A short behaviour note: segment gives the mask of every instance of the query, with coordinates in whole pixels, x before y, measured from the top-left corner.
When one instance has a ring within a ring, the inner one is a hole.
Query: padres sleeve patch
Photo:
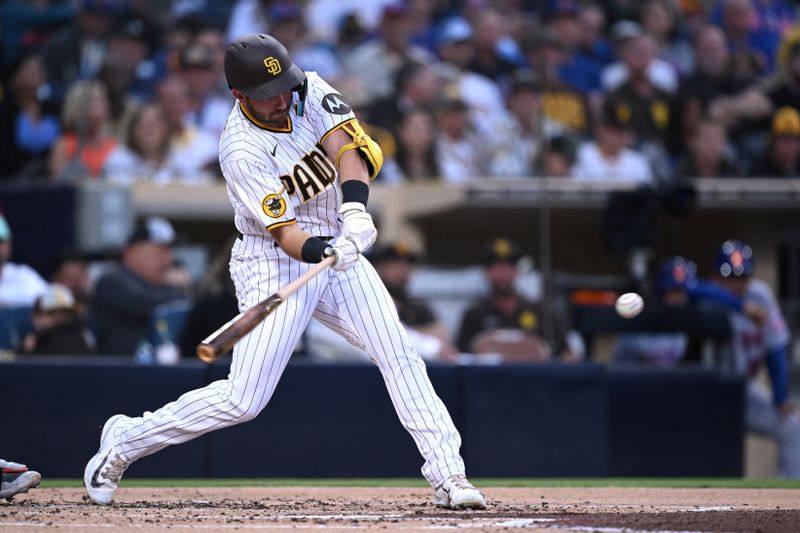
[[[271,193],[265,196],[261,203],[262,209],[266,215],[272,218],[280,218],[286,211],[286,202],[282,197],[283,189],[276,193]]]

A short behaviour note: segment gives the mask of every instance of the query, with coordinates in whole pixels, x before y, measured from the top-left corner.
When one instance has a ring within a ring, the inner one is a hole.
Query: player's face
[[[292,104],[292,92],[288,91],[279,95],[267,100],[256,100],[243,95],[243,99],[240,99],[250,113],[258,120],[271,126],[281,126],[285,124]]]

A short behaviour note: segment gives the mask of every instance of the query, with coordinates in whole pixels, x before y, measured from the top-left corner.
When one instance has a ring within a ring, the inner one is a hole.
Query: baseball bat
[[[205,363],[213,363],[223,354],[232,348],[234,344],[252,330],[290,296],[327,267],[333,264],[336,260],[335,256],[329,256],[281,288],[275,293],[233,318],[197,345],[197,356]]]

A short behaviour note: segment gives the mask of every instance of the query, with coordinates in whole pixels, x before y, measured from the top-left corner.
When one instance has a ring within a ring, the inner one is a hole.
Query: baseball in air
[[[624,318],[632,318],[638,315],[643,310],[644,304],[642,297],[636,293],[631,292],[620,295],[615,302],[615,308],[617,313]]]

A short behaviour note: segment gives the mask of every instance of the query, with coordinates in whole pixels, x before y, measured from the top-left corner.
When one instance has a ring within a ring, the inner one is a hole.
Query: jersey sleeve
[[[305,111],[313,126],[317,138],[321,140],[330,132],[342,124],[354,118],[355,115],[344,97],[314,72],[307,73],[308,81],[308,91],[306,96]]]
[[[228,185],[229,194],[235,197],[239,204],[246,208],[251,218],[258,220],[266,231],[282,226],[290,224],[295,222],[295,213],[284,185],[275,172],[259,162],[245,158],[237,158],[224,161],[221,166]]]
[[[773,351],[784,347],[790,342],[790,333],[784,317],[780,308],[772,291],[768,285],[762,281],[754,279],[750,283],[745,299],[751,299],[756,303],[767,309],[768,315],[763,327],[763,331],[764,345],[767,351]]]

